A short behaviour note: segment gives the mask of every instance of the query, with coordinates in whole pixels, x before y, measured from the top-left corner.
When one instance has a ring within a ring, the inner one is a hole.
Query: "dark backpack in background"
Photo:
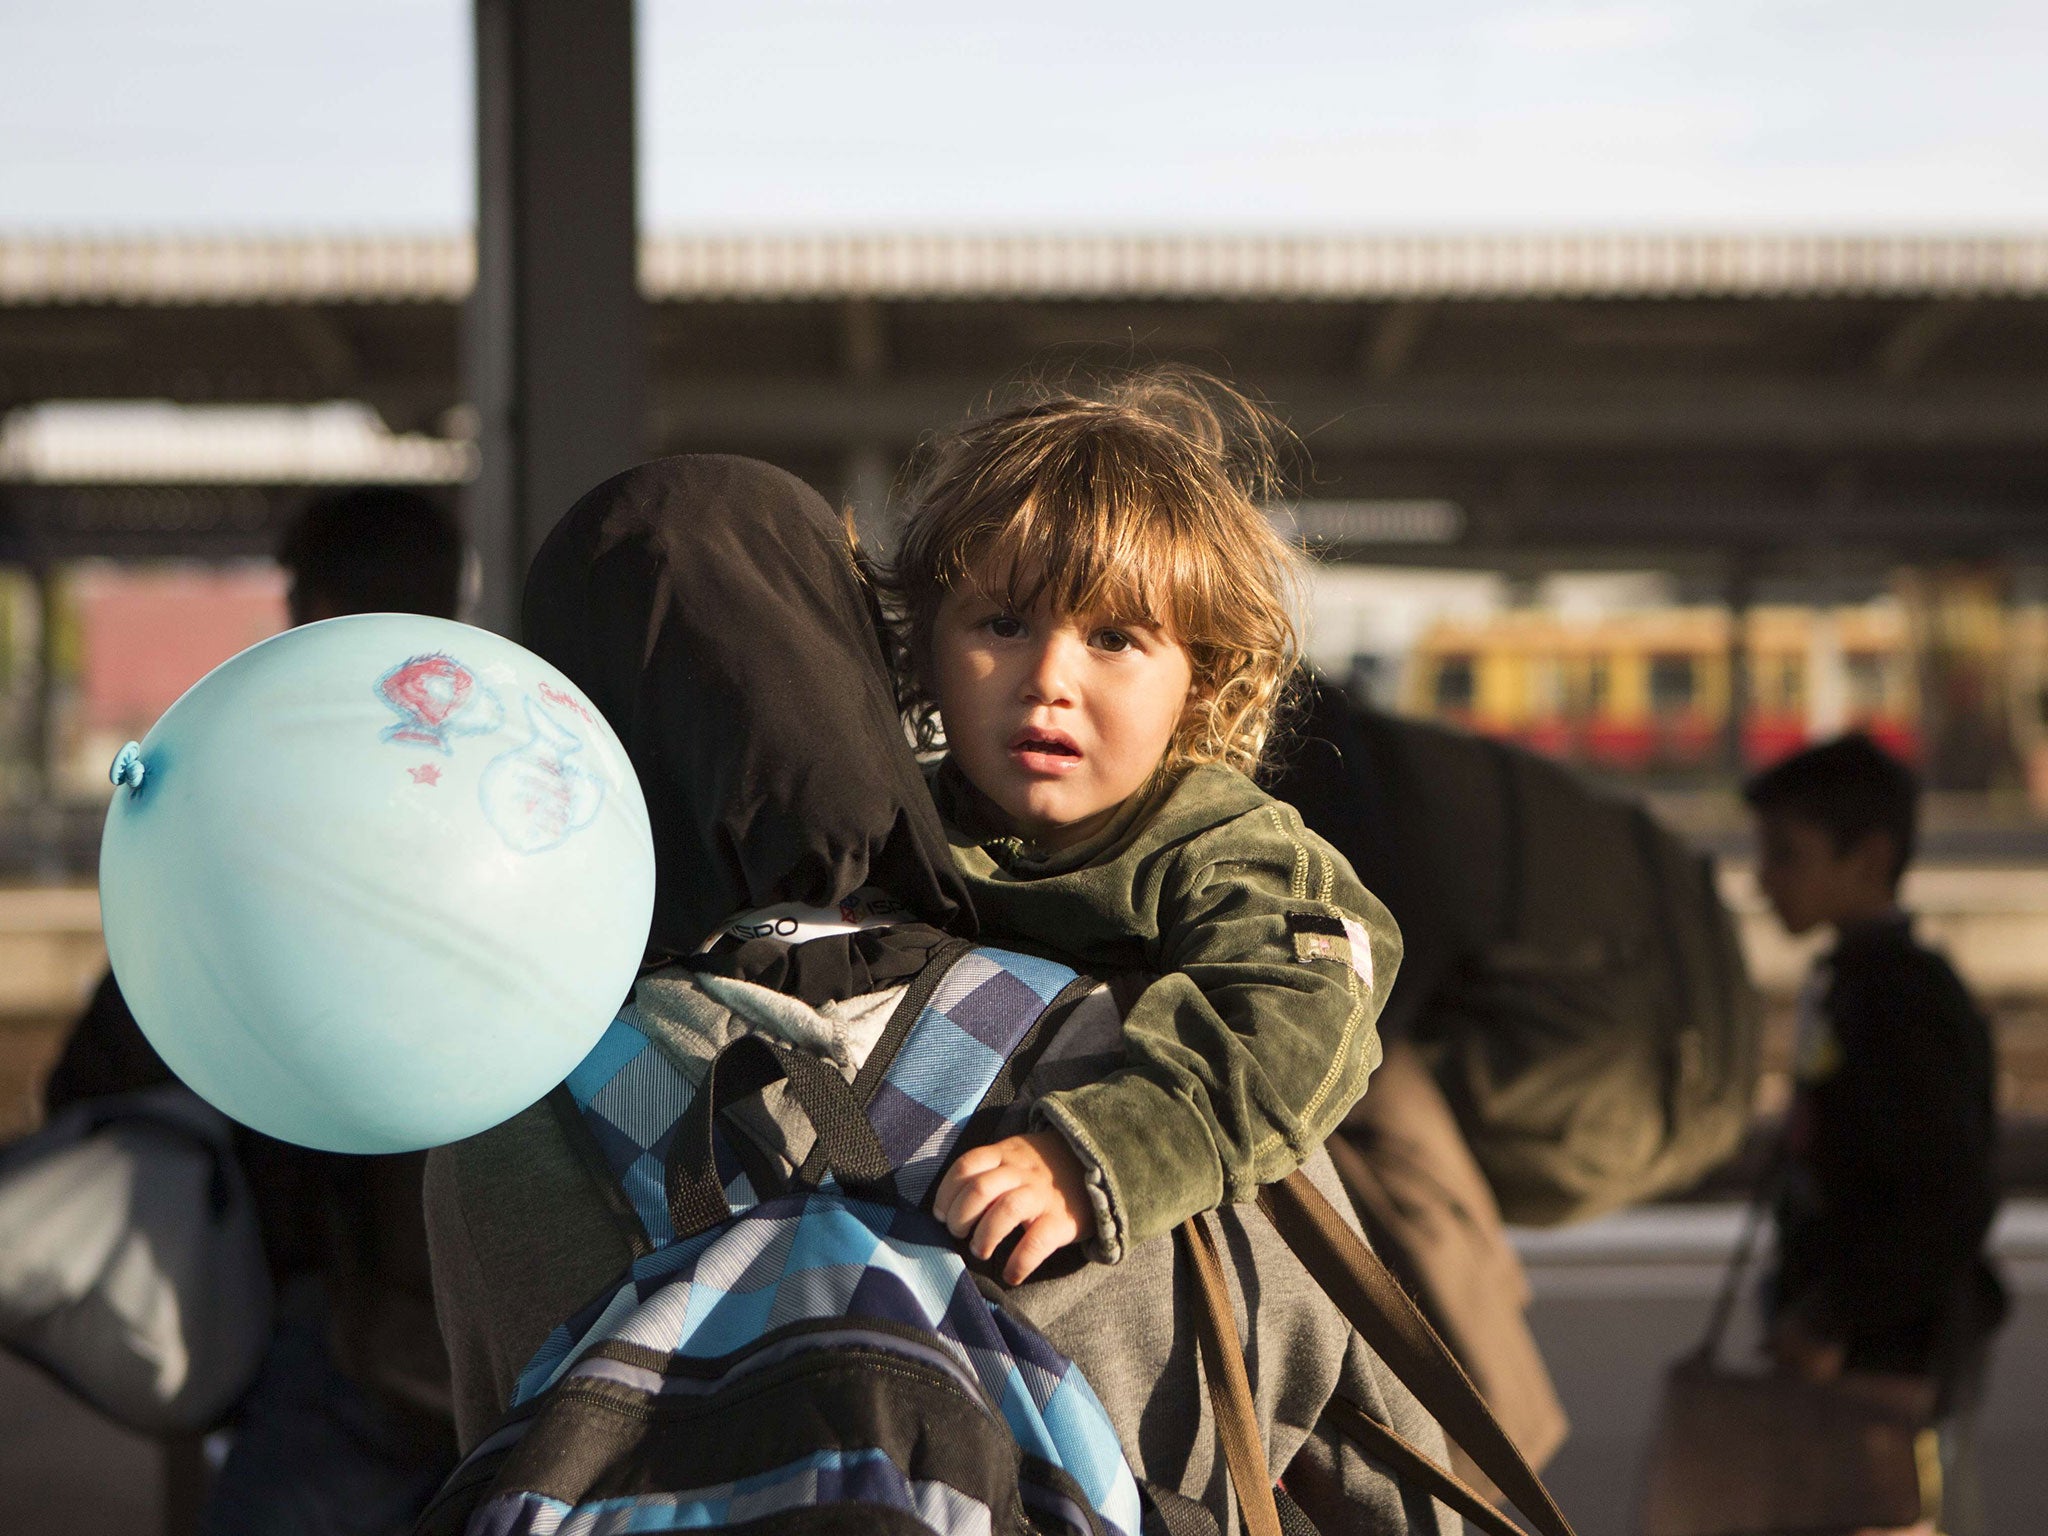
[[[1338,687],[1317,685],[1269,787],[1346,856],[1399,922],[1407,951],[1381,1026],[1390,1038],[1411,1038],[1426,1054],[1508,1222],[1549,1226],[1582,1219],[1690,1186],[1736,1151],[1751,1118],[1762,1011],[1710,865],[1634,801],[1598,791],[1565,768],[1518,747],[1356,706]]]

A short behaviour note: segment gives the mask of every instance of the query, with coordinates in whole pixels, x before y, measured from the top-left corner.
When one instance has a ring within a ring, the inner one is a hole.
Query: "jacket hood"
[[[525,643],[572,678],[600,708],[629,751],[647,799],[658,865],[650,956],[690,954],[736,912],[787,901],[828,908],[868,885],[885,889],[921,921],[971,933],[971,906],[903,728],[878,634],[873,599],[854,566],[843,525],[817,491],[769,464],[730,455],[687,455],[651,461],[605,482],[578,501],[546,540],[528,573],[522,614]]]

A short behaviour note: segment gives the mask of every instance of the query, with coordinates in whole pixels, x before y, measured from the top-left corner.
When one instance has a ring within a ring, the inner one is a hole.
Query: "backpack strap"
[[[568,1140],[586,1166],[636,1259],[671,1245],[679,1236],[670,1211],[667,1176],[678,1129],[698,1090],[681,1068],[643,1032],[622,1018],[616,1020],[549,1099]],[[729,1204],[752,1205],[758,1197],[754,1186],[731,1147],[721,1142],[716,1166]]]
[[[1506,1433],[1465,1372],[1393,1275],[1299,1168],[1284,1180],[1264,1187],[1257,1201],[1273,1226],[1349,1322],[1473,1461],[1515,1504],[1543,1536],[1576,1536],[1542,1481]],[[1495,1531],[1513,1532],[1513,1525],[1502,1524]],[[1438,1468],[1445,1480],[1458,1482]]]
[[[832,1066],[812,1054],[751,1033],[735,1039],[718,1054],[704,1084],[672,1133],[667,1195],[671,1223],[679,1240],[688,1239],[725,1221],[734,1213],[717,1166],[715,1128],[720,1104],[755,1093],[778,1081],[786,1082],[791,1097],[811,1122],[818,1147],[831,1171],[845,1184],[874,1184],[889,1176],[889,1160],[845,1081]]]
[[[1013,1091],[1019,1074],[1013,1064],[1039,1033],[1040,1026],[1070,994],[1089,985],[1068,965],[1013,951],[978,945],[962,949],[949,966],[926,970],[932,984],[905,998],[902,1034],[876,1073],[863,1070],[853,1087],[893,1172],[898,1197],[910,1205],[923,1204],[977,1113]],[[877,1054],[890,1043],[887,1034]]]
[[[1345,1398],[1332,1397],[1324,1412],[1338,1430],[1363,1452],[1401,1478],[1414,1483],[1488,1536],[1525,1536],[1525,1532],[1481,1494],[1447,1468],[1438,1465],[1419,1448]]]
[[[1228,1470],[1248,1536],[1289,1536],[1303,1516],[1276,1494],[1265,1460],[1256,1415],[1220,1259],[1206,1224],[1197,1216],[1178,1230],[1196,1275],[1196,1324],[1207,1384]],[[1403,1437],[1343,1397],[1331,1397],[1323,1413],[1335,1429],[1399,1479],[1414,1483],[1488,1536],[1526,1536],[1518,1526],[1476,1490]],[[1397,1372],[1429,1411],[1436,1394],[1406,1370]],[[1534,1522],[1548,1536],[1556,1530],[1538,1514]],[[1387,1273],[1386,1284],[1405,1302],[1405,1294]],[[1563,1523],[1539,1482],[1543,1503]],[[1303,1260],[1322,1284],[1316,1265]],[[1374,1331],[1359,1328],[1370,1343]],[[1570,1536],[1570,1525],[1562,1524],[1562,1536]],[[1482,1400],[1478,1411],[1491,1417]],[[1458,1370],[1446,1352],[1445,1363]]]
[[[1179,1231],[1196,1280],[1196,1325],[1199,1350],[1228,1473],[1236,1493],[1239,1511],[1248,1536],[1285,1536],[1259,1431],[1241,1344],[1219,1255],[1206,1222],[1198,1215],[1185,1222]]]
[[[923,1202],[975,1113],[1014,1092],[1017,1059],[1047,1016],[1082,984],[1073,969],[1037,956],[962,942],[949,946],[913,985],[852,1088],[892,1168],[899,1196],[911,1205]],[[679,1235],[668,1177],[678,1158],[677,1133],[697,1093],[689,1078],[650,1038],[624,1019],[617,1019],[548,1100],[569,1142],[586,1166],[636,1259],[672,1244]],[[757,1193],[725,1137],[718,1140],[718,1178],[727,1204],[753,1204]],[[822,1143],[805,1180],[816,1184],[827,1171]],[[714,1202],[702,1198],[696,1208],[708,1215]]]
[[[587,1163],[594,1159],[625,1197],[650,1249],[661,1249],[676,1240],[666,1197],[666,1166],[675,1128],[694,1096],[694,1087],[680,1069],[643,1033],[623,1019],[617,1019],[562,1084],[587,1135],[577,1139]]]
[[[633,1260],[637,1260],[657,1251],[644,1219],[620,1181],[620,1174],[608,1159],[604,1149],[586,1122],[584,1113],[565,1083],[557,1085],[543,1100],[554,1117],[566,1143],[580,1162],[612,1223],[626,1243]]]

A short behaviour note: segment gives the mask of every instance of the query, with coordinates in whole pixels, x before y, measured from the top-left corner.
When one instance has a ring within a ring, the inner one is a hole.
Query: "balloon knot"
[[[130,741],[121,748],[112,765],[109,776],[115,786],[127,785],[132,792],[139,790],[143,783],[146,771],[139,742]]]

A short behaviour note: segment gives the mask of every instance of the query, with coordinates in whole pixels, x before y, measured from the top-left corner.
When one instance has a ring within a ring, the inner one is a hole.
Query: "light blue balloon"
[[[655,856],[637,776],[615,735],[579,689],[537,656],[492,633],[434,617],[381,614],[339,618],[285,632],[242,652],[200,680],[117,763],[99,870],[103,923],[114,973],[145,1034],[177,1075],[228,1115],[283,1140],[335,1152],[390,1153],[446,1143],[494,1126],[535,1101],[565,1077],[601,1035],[631,987],[651,924]]]

